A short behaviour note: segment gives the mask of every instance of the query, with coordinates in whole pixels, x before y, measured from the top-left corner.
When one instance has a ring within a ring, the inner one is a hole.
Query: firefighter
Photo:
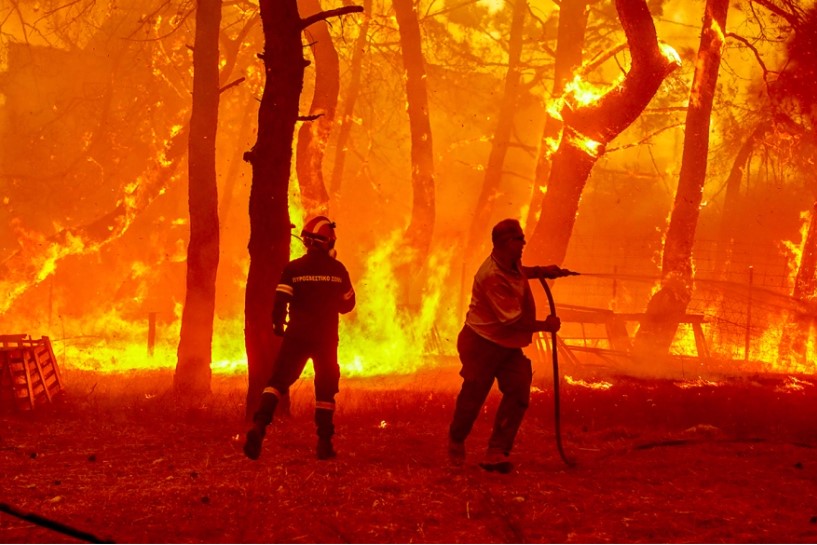
[[[544,331],[554,332],[560,329],[560,319],[550,314],[545,321],[536,320],[535,304],[528,280],[535,278],[557,278],[571,273],[554,265],[529,267],[520,264],[525,241],[524,233],[517,219],[506,219],[495,225],[492,231],[493,251],[483,263],[474,277],[471,299],[464,326],[458,336],[457,347],[462,366],[460,374],[463,379],[449,431],[449,456],[453,464],[461,465],[466,458],[465,441],[496,379],[502,398],[496,414],[485,458],[479,465],[485,470],[506,473],[512,471],[513,465],[508,459],[518,430],[529,403],[532,374],[531,362],[523,353],[522,348],[531,344],[533,332]]]
[[[318,438],[316,452],[317,458],[322,460],[336,457],[331,440],[334,433],[333,416],[335,408],[334,396],[338,391],[340,373],[337,356],[339,314],[349,313],[355,306],[355,293],[345,266],[336,259],[335,242],[335,224],[324,216],[318,216],[308,221],[300,234],[307,250],[305,255],[288,263],[285,267],[276,290],[273,312],[273,332],[283,339],[268,385],[263,391],[260,406],[253,418],[253,426],[247,431],[244,452],[253,461],[259,458],[266,428],[271,422],[279,400],[288,393],[289,388],[300,376],[309,358],[313,360],[315,392],[315,421]]]

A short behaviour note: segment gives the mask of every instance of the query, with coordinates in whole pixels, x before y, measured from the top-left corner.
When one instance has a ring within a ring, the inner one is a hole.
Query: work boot
[[[336,453],[333,448],[332,442],[330,438],[319,438],[317,443],[316,452],[317,458],[320,460],[325,460],[337,457],[336,456]]]
[[[460,466],[464,465],[466,457],[465,442],[459,442],[449,438],[448,449],[448,454],[451,464],[455,466]]]
[[[497,472],[503,474],[509,474],[513,469],[513,464],[508,459],[508,455],[500,449],[489,448],[483,461],[479,463],[480,467],[489,472]]]
[[[246,435],[246,440],[243,449],[244,452],[247,457],[252,460],[256,460],[260,457],[263,439],[264,439],[266,427],[256,422]]]

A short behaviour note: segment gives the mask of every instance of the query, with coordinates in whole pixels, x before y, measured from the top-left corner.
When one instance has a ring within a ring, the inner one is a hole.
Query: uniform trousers
[[[301,375],[309,358],[313,360],[316,405],[315,420],[319,437],[330,438],[334,433],[334,427],[332,423],[332,414],[335,407],[334,396],[338,393],[340,373],[337,355],[337,340],[314,340],[285,336],[282,343],[274,366],[272,375],[262,397],[261,405],[254,418],[255,422],[266,426],[271,422],[278,399],[287,393],[292,385]]]

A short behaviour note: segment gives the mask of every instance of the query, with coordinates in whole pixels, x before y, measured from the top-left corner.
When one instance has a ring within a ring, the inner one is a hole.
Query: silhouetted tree
[[[176,391],[186,397],[195,398],[208,394],[210,390],[213,323],[215,304],[215,287],[219,256],[219,230],[216,167],[216,137],[218,122],[219,92],[219,55],[218,44],[222,2],[218,0],[197,0],[196,27],[193,55],[194,75],[188,149],[190,235],[187,256],[186,292],[182,318],[174,383]]]
[[[616,0],[615,4],[631,53],[632,65],[625,78],[596,101],[586,104],[580,104],[568,95],[561,111],[563,126],[559,146],[552,159],[547,191],[544,196],[541,211],[526,252],[542,262],[561,263],[564,258],[575,221],[581,194],[592,168],[605,149],[606,145],[637,118],[654,96],[665,77],[679,66],[678,60],[659,46],[654,25],[645,0]]]
[[[250,238],[248,246],[250,261],[245,297],[245,340],[248,362],[248,385],[246,414],[249,419],[256,409],[265,383],[271,374],[274,356],[281,342],[272,332],[272,311],[275,289],[284,266],[288,262],[290,246],[290,223],[288,205],[288,189],[291,170],[293,136],[303,84],[305,62],[301,37],[304,28],[329,16],[362,10],[354,6],[318,13],[304,19],[299,16],[297,0],[260,0],[260,10],[265,43],[262,55],[266,77],[258,115],[258,134],[256,144],[244,156],[252,166],[252,181],[249,206]]]
[[[574,72],[582,63],[582,55],[587,23],[587,0],[562,0],[559,6],[559,20],[554,65],[552,96],[558,97],[563,94],[565,85],[569,80]],[[529,238],[532,237],[533,230],[537,223],[551,168],[552,144],[557,142],[561,123],[554,116],[548,115],[543,130],[537,162],[530,204],[525,226]]]
[[[338,56],[329,32],[329,27],[327,21],[316,21],[306,32],[315,62],[315,80],[313,96],[309,112],[310,121],[303,122],[298,132],[296,154],[296,170],[301,196],[302,205],[308,217],[328,214],[329,196],[324,182],[323,171],[323,160],[327,144],[334,122],[340,84],[340,72]],[[306,17],[320,12],[321,8],[318,0],[299,0],[300,10]]]
[[[425,60],[422,53],[420,28],[413,0],[394,0],[393,5],[399,28],[400,42],[405,72],[406,95],[411,137],[411,175],[413,195],[411,219],[405,235],[405,245],[408,252],[413,252],[413,263],[425,263],[429,250],[435,222],[435,197],[432,134],[430,125]],[[405,276],[405,283],[410,279]]]
[[[698,54],[687,111],[682,159],[679,181],[663,251],[661,287],[651,298],[647,306],[645,318],[640,325],[635,338],[634,351],[643,357],[661,357],[667,353],[677,330],[679,317],[684,315],[692,294],[692,248],[699,216],[706,173],[709,144],[709,130],[711,114],[724,40],[724,33],[729,0],[707,0]]]
[[[512,20],[509,33],[508,48],[508,68],[505,76],[504,87],[488,159],[482,184],[468,233],[464,256],[463,280],[462,285],[464,290],[468,287],[467,275],[474,273],[473,261],[485,259],[478,250],[484,245],[486,223],[490,221],[493,204],[497,196],[502,178],[503,169],[514,126],[514,116],[518,107],[518,98],[520,83],[520,63],[522,51],[525,14],[529,10],[527,0],[514,0],[512,4]]]
[[[343,108],[341,122],[337,140],[334,160],[329,189],[332,200],[338,200],[343,181],[345,160],[354,116],[355,106],[361,87],[362,59],[367,46],[368,32],[372,14],[372,0],[364,0],[363,7],[363,13],[358,36],[355,41],[349,70],[350,74],[348,87],[343,102]]]

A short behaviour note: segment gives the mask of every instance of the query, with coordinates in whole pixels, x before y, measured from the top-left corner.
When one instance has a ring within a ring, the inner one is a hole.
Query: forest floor
[[[251,462],[242,454],[244,377],[213,376],[213,396],[196,410],[181,409],[171,392],[172,371],[119,375],[64,371],[66,389],[60,401],[34,411],[4,410],[0,415],[0,503],[59,522],[109,541],[138,543],[210,542],[377,543],[671,542],[676,543],[817,542],[817,388],[809,377],[757,376],[711,383],[614,377],[605,391],[575,384],[562,386],[562,427],[565,450],[576,466],[566,467],[555,449],[552,389],[545,383],[536,388],[513,454],[515,471],[507,475],[484,472],[479,465],[499,396],[494,391],[467,444],[470,453],[465,467],[451,467],[446,457],[446,433],[458,385],[453,367],[448,382],[419,377],[344,380],[338,398],[336,460],[316,461],[310,379],[300,381],[293,393],[292,417],[276,421],[268,433],[261,459]],[[74,542],[78,540],[0,512],[0,543]]]

